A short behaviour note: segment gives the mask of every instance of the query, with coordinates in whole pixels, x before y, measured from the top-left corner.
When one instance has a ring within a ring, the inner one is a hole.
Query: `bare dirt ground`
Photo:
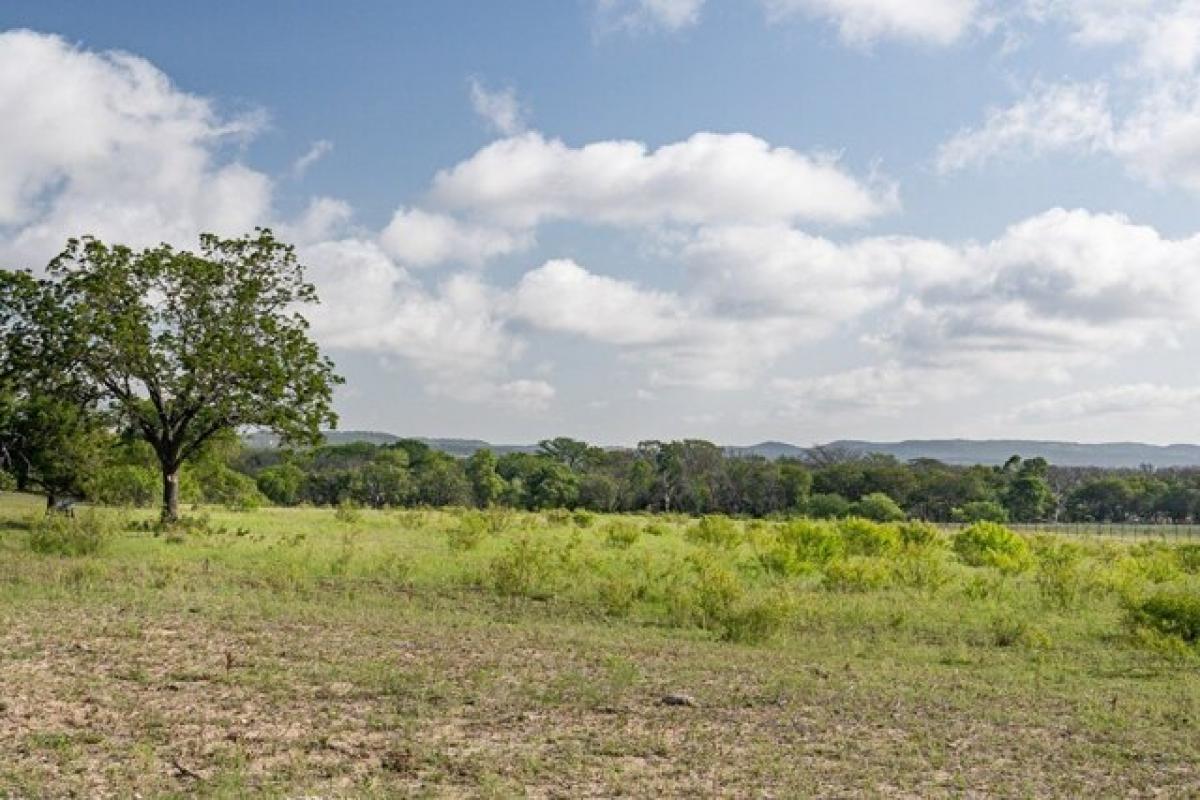
[[[922,665],[859,641],[833,652],[818,641],[770,648],[733,646],[646,628],[560,620],[538,608],[487,609],[471,596],[415,600],[395,595],[282,602],[226,596],[202,606],[109,603],[83,598],[0,607],[0,797],[302,796],[687,797],[929,797],[1062,796],[1184,797],[1200,795],[1195,689],[1181,685],[1173,697],[1170,676],[1072,675],[1012,653]],[[685,692],[696,699],[695,707],[661,704],[670,692]]]

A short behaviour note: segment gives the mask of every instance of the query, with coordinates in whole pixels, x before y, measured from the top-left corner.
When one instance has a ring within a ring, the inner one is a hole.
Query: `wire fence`
[[[1174,541],[1200,540],[1200,524],[1082,522],[1035,522],[1031,523],[1005,523],[1010,529],[1030,533],[1052,533],[1068,535],[1104,537],[1145,540]],[[948,531],[957,531],[967,527],[967,523],[945,523],[939,526]]]

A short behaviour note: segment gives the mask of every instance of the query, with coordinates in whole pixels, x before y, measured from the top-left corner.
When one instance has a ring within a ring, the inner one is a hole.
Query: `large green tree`
[[[277,240],[269,230],[260,230],[233,240],[202,234],[197,252],[178,250],[168,245],[138,251],[122,245],[109,245],[91,237],[69,241],[64,251],[49,264],[47,278],[36,280],[38,301],[26,304],[28,313],[8,326],[10,371],[24,371],[30,381],[51,379],[91,394],[139,433],[151,445],[162,471],[164,520],[178,517],[180,468],[214,436],[243,427],[259,427],[277,432],[288,442],[317,443],[321,428],[337,423],[332,407],[332,388],[341,380],[310,337],[301,309],[318,298],[291,246]]]

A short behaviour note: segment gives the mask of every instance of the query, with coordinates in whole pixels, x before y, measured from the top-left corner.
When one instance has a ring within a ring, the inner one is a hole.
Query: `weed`
[[[706,515],[694,525],[689,527],[686,532],[687,538],[691,541],[710,546],[724,548],[734,548],[742,541],[742,535],[736,522],[725,515]]]
[[[97,554],[107,547],[115,532],[115,527],[109,518],[89,508],[73,517],[61,515],[47,515],[37,518],[31,523],[28,544],[31,550],[40,554],[64,556],[84,556]]]
[[[992,566],[1004,572],[1012,573],[1025,571],[1034,564],[1028,541],[1004,526],[993,522],[977,522],[958,534],[953,541],[954,550],[963,561],[972,566]]]

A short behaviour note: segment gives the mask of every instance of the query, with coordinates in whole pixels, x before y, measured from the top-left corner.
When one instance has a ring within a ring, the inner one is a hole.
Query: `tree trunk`
[[[179,519],[179,468],[163,465],[163,498],[161,518],[163,522],[173,523]]]

